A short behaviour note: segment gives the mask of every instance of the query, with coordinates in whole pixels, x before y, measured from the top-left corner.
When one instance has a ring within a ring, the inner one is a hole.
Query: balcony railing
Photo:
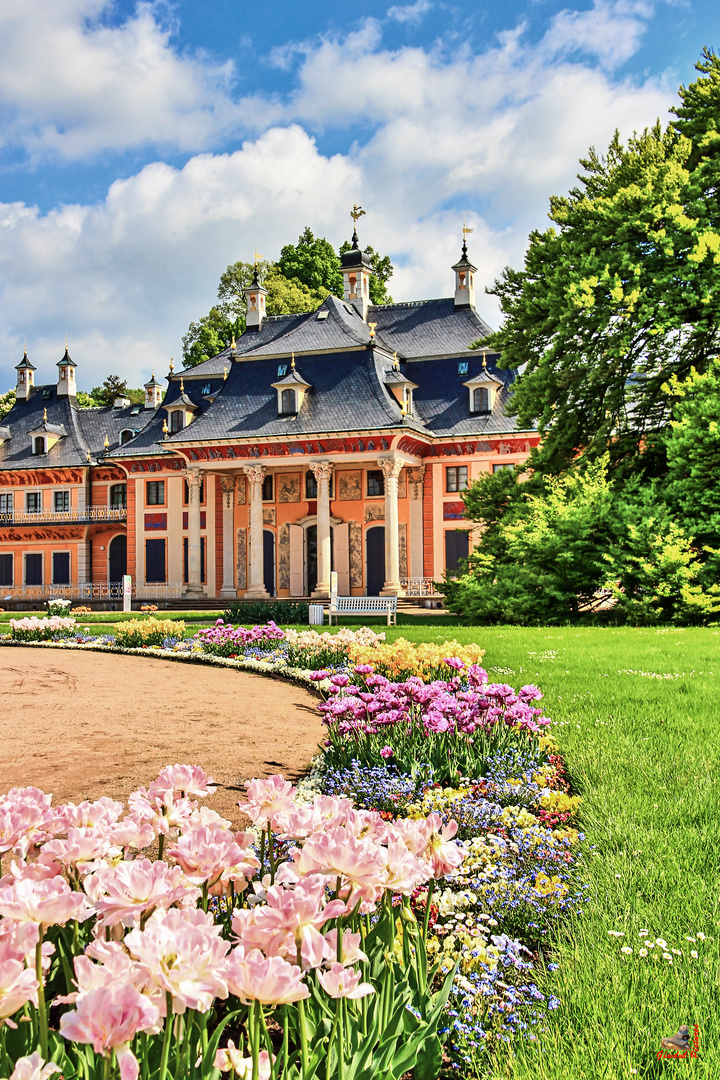
[[[123,597],[123,589],[122,582],[64,585],[46,585],[0,586],[0,603],[4,600],[29,601],[44,601],[50,599],[67,599],[72,601],[95,600],[114,600],[121,601]],[[133,581],[132,598],[138,600],[167,600],[180,598],[186,586],[180,583],[157,583],[136,585]]]
[[[127,519],[127,507],[88,506],[84,508],[77,508],[61,511],[52,510],[24,511],[19,510],[0,512],[0,526],[18,525],[64,524],[81,523],[123,521]]]

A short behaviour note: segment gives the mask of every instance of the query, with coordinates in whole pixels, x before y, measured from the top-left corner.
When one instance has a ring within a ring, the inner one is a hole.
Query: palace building
[[[117,596],[122,575],[131,574],[138,598],[328,597],[331,570],[337,571],[340,595],[419,595],[467,556],[472,544],[460,494],[480,474],[521,463],[538,440],[537,432],[517,430],[507,408],[515,373],[496,368],[497,354],[469,348],[491,332],[476,310],[473,267],[463,241],[461,258],[454,266],[454,296],[443,299],[373,306],[369,301],[370,262],[353,233],[353,248],[341,256],[344,299],[330,295],[313,313],[266,316],[265,291],[257,276],[247,290],[247,327],[240,339],[213,359],[179,373],[170,368],[165,393],[153,374],[146,386],[143,406],[120,397],[108,408],[80,408],[76,401],[76,366],[65,348],[55,383],[36,386],[27,351],[17,368],[17,400],[0,427],[0,602],[59,595],[100,600]]]

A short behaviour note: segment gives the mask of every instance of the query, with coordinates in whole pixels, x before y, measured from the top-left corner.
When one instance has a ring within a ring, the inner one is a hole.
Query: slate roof
[[[370,307],[367,321],[377,323],[377,341],[388,349],[391,354],[396,351],[401,358],[411,360],[432,357],[464,355],[473,342],[487,336],[492,332],[487,323],[471,308],[455,308],[454,298],[431,300]]]
[[[107,435],[111,450],[120,446],[120,431],[142,429],[154,412],[143,408],[133,416],[134,406],[118,409],[111,407],[80,409],[72,398],[57,395],[55,384],[35,386],[29,399],[19,399],[3,420],[3,426],[8,429],[9,437],[0,447],[0,469],[15,468],[39,468],[73,466],[87,463],[88,450],[94,461],[104,453],[104,440]],[[32,454],[32,439],[28,432],[42,429],[61,436],[45,455]],[[47,421],[42,420],[47,409]]]

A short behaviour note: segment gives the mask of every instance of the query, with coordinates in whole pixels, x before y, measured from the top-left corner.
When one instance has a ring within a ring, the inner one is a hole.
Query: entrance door
[[[366,596],[379,596],[385,581],[385,526],[375,526],[367,530],[366,537]]]
[[[127,571],[127,540],[126,535],[122,534],[114,537],[111,541],[109,547],[109,582],[120,582]]]
[[[445,533],[445,567],[448,572],[457,573],[462,560],[467,560],[469,555],[469,532],[466,530],[447,530]]]
[[[307,579],[307,595],[311,595],[315,589],[317,584],[317,527],[314,525],[309,527],[305,530],[306,536],[306,557]]]
[[[275,534],[269,530],[263,530],[263,578],[265,588],[270,596],[275,596]]]

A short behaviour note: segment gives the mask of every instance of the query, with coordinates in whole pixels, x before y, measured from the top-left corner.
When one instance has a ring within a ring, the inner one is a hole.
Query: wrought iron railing
[[[0,512],[0,525],[26,525],[101,522],[122,521],[127,519],[127,507],[88,506],[84,508],[77,508],[61,511],[52,510],[24,511],[17,510]]]
[[[406,596],[411,597],[423,597],[442,596],[442,593],[436,589],[436,584],[432,578],[418,577],[402,578],[400,584]]]
[[[36,600],[43,601],[49,599],[67,599],[72,601],[89,600],[123,600],[123,586],[121,582],[63,585],[46,585],[0,586],[0,601],[5,600],[31,601]],[[163,600],[180,599],[186,586],[180,583],[157,583],[137,585],[133,582],[132,597],[138,600]]]

